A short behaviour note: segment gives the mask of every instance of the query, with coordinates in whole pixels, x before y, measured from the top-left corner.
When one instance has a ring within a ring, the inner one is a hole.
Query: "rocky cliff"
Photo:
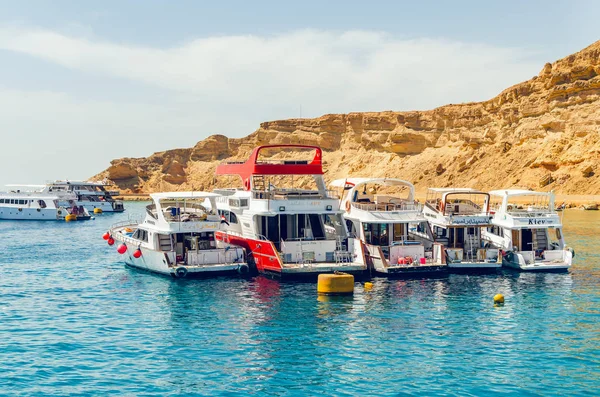
[[[447,105],[426,111],[331,114],[313,119],[294,119],[265,122],[254,132],[244,138],[231,139],[221,135],[211,136],[188,149],[175,149],[156,153],[147,158],[125,158],[112,161],[110,167],[92,179],[108,178],[125,192],[138,193],[173,190],[208,190],[217,184],[221,186],[238,181],[217,179],[213,177],[216,164],[227,159],[245,159],[254,146],[273,143],[295,143],[320,145],[325,151],[324,158],[327,180],[349,176],[400,177],[414,182],[420,192],[426,188],[451,186],[490,189],[509,187],[521,187],[554,191],[565,194],[600,194],[600,40],[579,52],[543,66],[538,76],[509,88],[486,102]]]

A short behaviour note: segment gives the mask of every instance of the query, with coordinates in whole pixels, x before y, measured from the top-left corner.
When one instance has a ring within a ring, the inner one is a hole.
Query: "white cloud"
[[[0,48],[27,54],[74,69],[102,75],[115,76],[170,90],[208,96],[220,101],[253,102],[262,97],[263,102],[276,99],[285,103],[304,102],[315,108],[315,114],[336,110],[382,109],[395,109],[438,106],[444,103],[488,99],[502,89],[536,73],[541,65],[528,63],[522,50],[430,39],[403,40],[384,33],[358,31],[341,33],[307,30],[274,36],[227,36],[202,38],[168,49],[137,47],[71,37],[49,31],[0,28]]]
[[[188,145],[212,133],[225,133],[232,136],[242,136],[253,131],[261,121],[277,118],[297,117],[301,105],[304,117],[314,117],[325,113],[359,111],[426,109],[445,104],[489,99],[506,87],[533,76],[541,66],[541,60],[532,61],[524,50],[436,39],[403,39],[379,32],[335,32],[306,30],[271,36],[226,36],[201,38],[170,48],[149,48],[65,35],[50,31],[0,26],[0,49],[6,57],[12,52],[27,55],[66,67],[76,73],[84,73],[100,81],[118,78],[147,86],[164,93],[160,103],[122,103],[94,98],[93,93],[84,101],[76,99],[66,87],[65,93],[31,92],[19,88],[0,92],[0,129],[36,136],[48,143],[41,150],[57,150],[72,139],[94,141],[93,133],[105,137],[101,151],[91,156],[88,175],[101,169],[113,158],[126,155],[147,155],[150,151]],[[135,90],[135,83],[122,89]],[[125,143],[113,145],[115,139]]]

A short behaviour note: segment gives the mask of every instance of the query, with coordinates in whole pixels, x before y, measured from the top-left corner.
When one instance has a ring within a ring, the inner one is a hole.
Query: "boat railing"
[[[352,207],[362,210],[372,212],[412,211],[421,211],[423,206],[419,203],[363,203],[353,202]]]
[[[231,196],[235,194],[239,189],[233,188],[221,188],[217,189],[214,189],[213,192],[222,195],[219,197],[217,197],[217,201],[220,202],[226,202],[226,201],[228,197],[226,196]]]
[[[511,208],[506,210],[506,213],[514,217],[522,217],[533,218],[555,214],[557,213],[553,209],[545,208],[533,208],[530,207],[526,208]]]
[[[304,237],[302,238],[287,238],[286,240],[282,240],[283,243],[288,242],[293,242],[312,241],[321,241],[332,240],[325,237],[311,238],[313,237]]]
[[[471,216],[484,216],[490,214],[484,207],[475,203],[470,200],[463,200],[459,202],[449,202],[444,205],[441,200],[429,200],[424,204],[433,211],[440,213],[444,216],[460,216],[464,215]],[[458,204],[458,211],[456,207]]]
[[[277,200],[299,200],[322,199],[339,199],[339,197],[335,191],[331,190],[327,190],[323,192],[312,190],[284,189],[269,190],[271,191],[253,190],[252,193],[252,199]]]
[[[111,226],[111,229],[115,229],[133,225],[133,226],[137,227],[137,225],[141,224],[143,220],[136,218],[129,218],[129,219],[122,221],[116,223]]]
[[[453,263],[459,263],[463,262],[472,263],[494,263],[498,261],[499,257],[499,249],[495,248],[475,248],[469,249],[461,248],[445,247],[446,254],[448,262]]]

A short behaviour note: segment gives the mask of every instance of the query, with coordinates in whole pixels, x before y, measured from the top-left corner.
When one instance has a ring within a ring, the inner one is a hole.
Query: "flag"
[[[228,222],[223,214],[221,216],[221,224],[224,223],[228,226],[229,226],[229,222]]]

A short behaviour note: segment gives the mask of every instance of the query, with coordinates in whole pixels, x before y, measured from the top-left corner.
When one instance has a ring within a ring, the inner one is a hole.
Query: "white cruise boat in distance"
[[[565,271],[571,266],[574,255],[574,251],[565,246],[561,219],[555,209],[553,192],[538,192],[526,190],[508,190],[498,190],[490,192],[492,199],[498,199],[499,203],[492,209],[492,224],[484,232],[483,237],[493,245],[504,251],[502,262],[504,266],[524,271]]]
[[[491,215],[488,210],[489,194],[471,188],[429,188],[423,212],[432,229],[435,241],[443,245],[449,270],[462,271],[495,271],[502,266],[499,256],[498,248],[487,246],[486,242],[482,240],[481,235],[482,228],[490,226]]]
[[[118,241],[117,251],[124,256],[126,265],[179,278],[197,276],[209,276],[229,274],[247,274],[249,270],[244,249],[234,247],[225,247],[214,238],[221,225],[221,218],[213,209],[216,205],[217,194],[202,192],[171,192],[150,194],[154,204],[147,205],[145,219],[141,222],[126,221],[115,224],[103,237],[111,245]]]
[[[233,175],[241,177],[243,189],[221,189],[215,191],[227,197],[217,199],[218,209],[229,224],[226,232],[216,232],[217,239],[236,246],[244,247],[251,253],[259,273],[276,278],[316,278],[320,273],[345,272],[362,276],[366,270],[365,255],[360,240],[348,237],[339,200],[335,193],[327,190],[323,177],[322,160],[322,149],[316,146],[294,145],[269,145],[255,148],[246,162],[221,163],[216,169],[216,175]],[[275,151],[277,155],[291,154],[298,158],[305,155],[306,160],[265,159],[261,155],[272,155]]]
[[[68,221],[81,220],[87,220],[91,218],[90,214],[84,207],[75,205],[75,196],[71,194],[50,194],[42,192],[23,192],[19,190],[8,192],[0,192],[0,220],[64,220]],[[64,206],[59,203],[65,203],[68,204]]]
[[[120,192],[115,190],[107,190],[107,185],[101,182],[73,181],[67,180],[63,181],[58,180],[45,185],[42,191],[51,194],[57,192],[71,192],[77,196],[77,206],[83,205],[89,212],[101,213],[99,212],[124,212],[124,207],[123,202],[119,200],[115,200],[114,197],[118,196]]]
[[[344,217],[350,234],[358,237],[365,245],[369,270],[377,275],[390,276],[434,275],[446,272],[445,254],[438,242],[434,244],[432,234],[426,219],[422,213],[422,206],[414,200],[414,185],[404,180],[389,178],[348,178],[333,181],[330,185],[345,190],[341,205],[345,208]],[[386,190],[385,194],[379,194],[379,190]]]

